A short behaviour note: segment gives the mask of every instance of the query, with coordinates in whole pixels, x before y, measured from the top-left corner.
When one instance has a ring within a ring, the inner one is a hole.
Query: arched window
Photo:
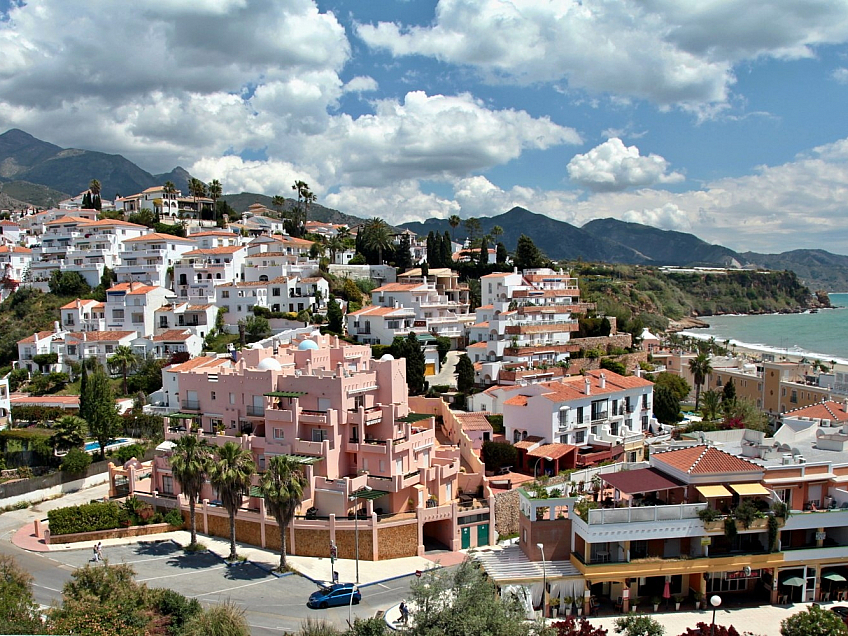
[[[521,439],[521,435],[520,431],[516,430],[515,430],[513,435],[514,443],[518,443]]]
[[[267,275],[262,275],[259,277],[259,281],[262,282],[267,282],[269,279]]]

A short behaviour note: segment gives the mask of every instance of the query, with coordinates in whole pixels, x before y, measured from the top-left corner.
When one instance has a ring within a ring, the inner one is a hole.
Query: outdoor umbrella
[[[822,575],[823,579],[833,582],[846,582],[846,578],[842,575],[838,573],[834,572],[828,572]]]
[[[780,581],[780,584],[792,587],[800,587],[804,585],[804,579],[800,577],[796,576],[790,576]]]

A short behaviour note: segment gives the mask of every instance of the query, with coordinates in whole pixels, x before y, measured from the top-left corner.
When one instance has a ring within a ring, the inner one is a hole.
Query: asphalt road
[[[211,553],[187,554],[172,541],[148,542],[104,548],[104,557],[111,563],[123,562],[131,565],[136,573],[136,580],[152,587],[167,587],[187,596],[197,598],[205,605],[212,605],[228,599],[244,608],[253,634],[279,634],[297,631],[307,617],[328,620],[341,628],[348,623],[348,607],[311,610],[305,606],[309,595],[318,588],[314,583],[295,574],[279,578],[250,563],[228,564]],[[0,553],[12,555],[34,577],[33,590],[36,601],[46,607],[61,601],[61,589],[76,568],[87,565],[93,555],[89,549],[35,553],[22,550],[10,542],[11,534],[28,521],[46,516],[45,509],[16,511],[0,515]],[[362,587],[362,602],[352,608],[352,617],[368,618],[408,598],[411,576],[393,581]],[[64,499],[78,499],[83,502],[98,495],[93,490]],[[56,500],[43,507],[55,507],[79,502]]]

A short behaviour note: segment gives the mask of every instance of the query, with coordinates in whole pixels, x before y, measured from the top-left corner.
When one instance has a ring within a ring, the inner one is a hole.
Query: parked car
[[[358,604],[361,599],[361,591],[351,583],[340,583],[322,588],[311,594],[307,603],[307,606],[313,609],[319,608],[324,609],[334,606],[342,606],[351,604]]]
[[[840,617],[847,626],[848,624],[848,607],[844,606],[833,606],[829,608],[829,609]]]

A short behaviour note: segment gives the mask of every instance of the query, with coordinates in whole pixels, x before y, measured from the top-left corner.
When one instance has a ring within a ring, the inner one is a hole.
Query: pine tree
[[[331,296],[327,307],[328,330],[338,334],[342,334],[344,329],[343,322],[343,315],[339,304],[333,296]]]
[[[462,393],[467,393],[473,389],[474,383],[474,366],[470,359],[467,355],[460,356],[456,366],[457,380],[457,390]]]
[[[522,234],[518,240],[514,261],[515,266],[520,270],[543,267],[546,262],[546,258],[530,237]]]
[[[100,457],[104,456],[105,447],[121,430],[120,419],[118,415],[109,379],[102,367],[98,366],[87,380],[85,393],[80,395],[80,414],[85,413],[90,434],[94,437],[100,448]]]

